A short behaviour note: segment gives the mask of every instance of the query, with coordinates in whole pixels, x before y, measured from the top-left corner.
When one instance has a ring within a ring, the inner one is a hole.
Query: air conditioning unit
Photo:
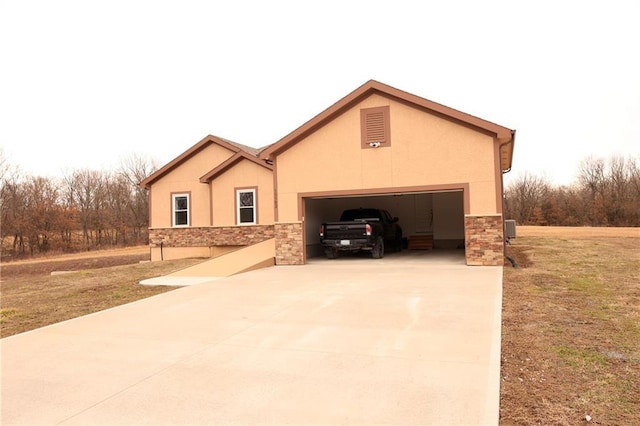
[[[505,220],[504,223],[505,238],[507,241],[511,239],[515,239],[516,237],[516,221],[514,220]]]

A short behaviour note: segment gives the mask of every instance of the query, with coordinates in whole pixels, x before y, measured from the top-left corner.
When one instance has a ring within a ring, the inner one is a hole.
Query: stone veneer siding
[[[275,236],[276,265],[300,265],[304,264],[303,240],[303,227],[301,222],[293,223],[276,223],[274,232]]]
[[[491,215],[489,216],[465,216],[465,240],[466,248],[465,252],[467,265],[494,266],[504,266],[504,239],[503,220],[501,215]]]
[[[149,239],[151,247],[159,247],[161,242],[165,247],[201,247],[224,246],[246,246],[254,244],[270,239],[274,237],[274,225],[248,225],[246,226],[212,227],[157,228],[153,228],[149,229]]]

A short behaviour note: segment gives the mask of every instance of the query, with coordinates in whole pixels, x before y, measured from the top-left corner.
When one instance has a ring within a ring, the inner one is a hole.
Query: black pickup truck
[[[368,208],[345,210],[342,214],[339,222],[324,222],[320,228],[320,241],[325,250],[326,258],[333,259],[337,257],[339,251],[356,252],[362,250],[371,251],[372,258],[383,258],[385,250],[385,242],[397,250],[402,250],[402,230],[396,217],[392,217],[387,210]]]

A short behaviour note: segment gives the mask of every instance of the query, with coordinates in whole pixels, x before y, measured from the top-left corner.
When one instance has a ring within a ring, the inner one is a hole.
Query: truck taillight
[[[372,231],[371,225],[370,224],[366,224],[365,228],[366,232],[366,235],[369,236],[371,235]]]
[[[321,238],[324,237],[324,225],[322,225],[321,224],[319,233]]]

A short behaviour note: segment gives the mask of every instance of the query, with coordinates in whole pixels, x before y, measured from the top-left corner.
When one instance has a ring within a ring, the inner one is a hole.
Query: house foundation
[[[165,260],[189,257],[214,257],[241,247],[252,245],[270,239],[274,237],[274,225],[254,225],[250,226],[202,227],[168,228],[149,228],[149,238],[152,261]]]

